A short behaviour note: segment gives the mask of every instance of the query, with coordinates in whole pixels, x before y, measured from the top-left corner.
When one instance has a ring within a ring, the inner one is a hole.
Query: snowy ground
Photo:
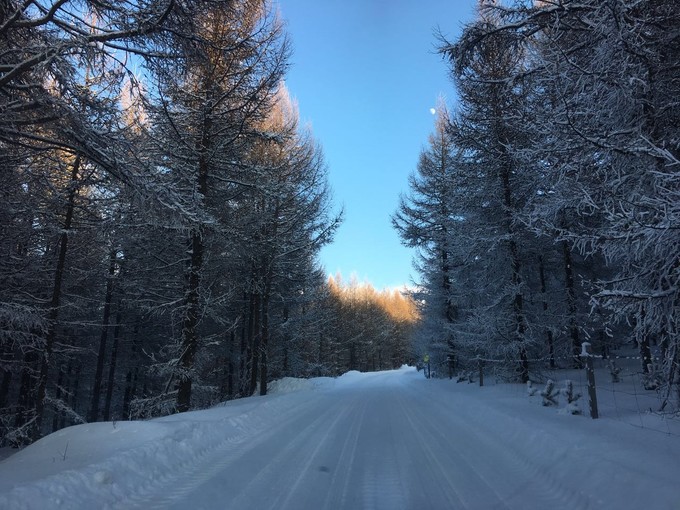
[[[273,385],[273,395],[239,400],[212,409],[143,422],[98,423],[70,427],[49,436],[0,463],[0,509],[184,508],[199,509],[540,509],[680,509],[680,437],[630,425],[606,416],[598,420],[565,414],[540,406],[540,398],[517,394],[510,386],[461,384],[446,380],[427,380],[412,367],[396,371],[362,374],[352,372],[337,379],[283,380]]]

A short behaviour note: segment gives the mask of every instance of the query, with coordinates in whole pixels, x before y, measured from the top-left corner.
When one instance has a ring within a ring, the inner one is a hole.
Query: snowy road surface
[[[349,374],[337,381],[321,381],[316,389],[239,401],[215,409],[133,424],[98,424],[73,427],[51,436],[0,464],[0,480],[7,473],[9,482],[0,481],[0,508],[243,509],[499,509],[680,508],[680,485],[677,481],[680,438],[635,430],[622,424],[559,414],[523,400],[484,396],[485,388],[425,379],[413,369],[370,374]],[[60,471],[39,466],[39,455],[47,451],[53,465],[65,464]],[[73,458],[55,456],[60,441],[67,440]]]

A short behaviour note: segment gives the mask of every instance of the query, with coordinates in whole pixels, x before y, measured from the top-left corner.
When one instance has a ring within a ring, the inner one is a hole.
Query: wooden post
[[[598,419],[598,413],[596,392],[593,363],[593,357],[591,351],[591,344],[588,342],[582,342],[582,350],[580,356],[584,359],[588,385],[588,390],[590,413],[592,419]]]
[[[483,362],[480,358],[478,361],[479,377],[479,386],[482,387],[483,385]]]

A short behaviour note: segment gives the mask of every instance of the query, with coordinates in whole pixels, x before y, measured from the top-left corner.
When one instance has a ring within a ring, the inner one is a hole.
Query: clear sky
[[[301,122],[310,124],[314,134],[323,147],[336,203],[345,208],[345,221],[337,233],[334,243],[321,251],[320,259],[329,274],[340,271],[346,279],[353,273],[362,281],[367,280],[377,288],[395,287],[411,283],[413,252],[402,245],[390,222],[390,216],[396,209],[400,193],[408,190],[408,174],[415,170],[419,155],[434,127],[434,119],[431,110],[442,93],[451,105],[454,94],[446,62],[436,53],[437,41],[435,34],[438,27],[450,40],[458,35],[463,24],[471,20],[476,0],[277,0],[293,46],[292,67],[287,78],[287,87],[299,103]]]

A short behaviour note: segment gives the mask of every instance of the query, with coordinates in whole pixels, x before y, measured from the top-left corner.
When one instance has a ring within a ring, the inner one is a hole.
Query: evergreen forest
[[[635,347],[646,386],[662,395],[662,411],[679,412],[680,393],[680,5],[674,0],[477,0],[475,17],[455,39],[433,35],[456,96],[455,107],[440,99],[433,129],[391,220],[403,243],[414,250],[417,279],[409,290],[378,290],[353,278],[329,277],[318,256],[342,224],[343,210],[335,204],[321,143],[299,119],[298,104],[285,85],[293,48],[275,3],[265,0],[47,0],[0,0],[0,446],[24,446],[60,428],[86,422],[142,419],[208,407],[227,400],[266,393],[269,382],[285,377],[337,376],[350,370],[374,371],[421,363],[426,355],[440,372],[494,362],[499,376],[525,384],[542,367],[580,367],[582,341],[604,358],[623,346]]]

